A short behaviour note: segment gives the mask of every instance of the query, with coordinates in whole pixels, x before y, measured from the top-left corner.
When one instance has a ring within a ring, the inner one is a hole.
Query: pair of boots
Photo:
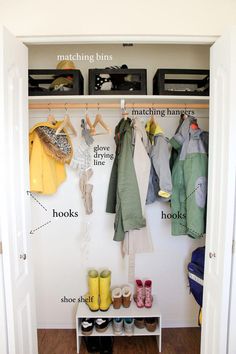
[[[111,271],[107,270],[103,270],[99,275],[97,271],[93,269],[88,272],[88,286],[89,290],[85,297],[86,297],[86,302],[89,307],[91,311],[98,311],[99,309],[102,311],[107,311],[109,308],[111,304],[111,295],[110,291],[111,279]]]
[[[139,278],[137,281],[136,279],[136,296],[134,297],[136,304],[138,308],[144,308],[142,307],[151,308],[152,306],[153,301],[152,290],[152,282],[151,280],[147,280],[143,283]]]

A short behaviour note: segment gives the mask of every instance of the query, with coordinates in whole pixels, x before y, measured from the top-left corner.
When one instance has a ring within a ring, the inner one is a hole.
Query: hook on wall
[[[121,99],[120,104],[122,112],[123,111],[125,110],[125,99]]]

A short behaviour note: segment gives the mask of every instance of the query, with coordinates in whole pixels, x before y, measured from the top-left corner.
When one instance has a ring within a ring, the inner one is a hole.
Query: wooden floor
[[[200,328],[188,328],[182,329],[163,329],[162,354],[200,354]],[[38,331],[38,336],[39,354],[76,354],[76,339],[75,330],[59,330],[55,329],[46,330],[42,329]],[[150,336],[146,337],[115,337],[113,349],[113,354],[157,354],[158,352],[155,338]],[[80,354],[88,354],[84,344],[83,343],[81,346]]]

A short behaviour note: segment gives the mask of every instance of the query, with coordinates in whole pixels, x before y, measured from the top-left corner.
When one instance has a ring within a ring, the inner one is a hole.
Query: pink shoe
[[[144,303],[143,288],[143,284],[141,280],[136,280],[136,295],[134,299],[138,308],[140,308],[144,307]]]
[[[152,290],[152,281],[150,280],[146,280],[145,283],[144,287],[145,289],[145,307],[147,308],[151,308],[152,306],[153,301]]]

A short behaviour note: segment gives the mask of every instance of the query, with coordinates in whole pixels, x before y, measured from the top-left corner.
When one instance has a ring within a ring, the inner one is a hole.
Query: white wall
[[[116,34],[122,34],[127,35],[138,34],[155,35],[153,34],[194,35],[220,35],[228,24],[235,23],[236,3],[234,0],[206,0],[191,1],[181,0],[170,0],[166,1],[156,0],[139,1],[131,0],[110,1],[106,0],[99,1],[91,0],[85,1],[71,0],[67,3],[54,0],[49,1],[13,0],[5,1],[1,1],[0,21],[8,27],[14,34],[19,36],[26,35],[30,36],[35,35],[67,35],[90,34],[103,34],[107,35]]]
[[[105,213],[107,191],[112,161],[108,161],[105,167],[95,166],[92,181],[94,185],[94,213],[90,216],[85,216],[78,185],[78,175],[67,167],[68,178],[61,186],[56,194],[52,196],[39,196],[38,198],[48,209],[47,213],[32,199],[32,228],[34,229],[48,221],[52,220],[51,224],[38,230],[31,238],[34,251],[38,324],[40,328],[73,327],[76,305],[66,304],[61,303],[60,299],[64,296],[75,298],[85,294],[87,290],[87,270],[92,267],[100,270],[104,267],[109,267],[112,272],[112,286],[121,285],[127,283],[127,259],[122,258],[119,243],[113,241],[113,226],[114,216]],[[161,210],[169,213],[169,208],[166,204],[156,203],[147,207],[147,219],[151,229],[155,252],[151,254],[138,255],[136,259],[136,277],[143,279],[148,278],[153,279],[153,291],[157,296],[162,313],[164,326],[189,326],[196,325],[198,308],[188,288],[186,266],[190,259],[192,250],[203,244],[204,240],[193,240],[187,237],[171,237],[170,232],[170,221],[161,219]],[[209,64],[209,54],[207,46],[141,46],[126,51],[119,46],[99,47],[104,51],[111,51],[115,59],[113,64],[119,64],[126,63],[132,66],[147,67],[150,72],[149,77],[150,81],[157,66],[172,67],[202,67],[207,68]],[[30,67],[54,67],[56,63],[56,54],[62,51],[62,47],[31,47],[29,57]],[[178,124],[178,117],[171,117],[161,118],[157,117],[167,136],[172,136]],[[52,208],[61,211],[65,211],[69,209],[79,211],[79,218],[58,220],[52,218]],[[120,118],[120,111],[101,110],[104,119],[113,130]],[[113,136],[96,136],[94,145],[109,145],[114,153],[115,147]],[[71,118],[80,138],[80,119],[84,116],[84,111],[70,111]],[[30,122],[31,126],[40,120],[45,120],[48,112],[44,111],[36,112],[31,112]],[[208,128],[208,112],[200,111],[196,115],[203,117],[198,120],[202,128]],[[83,62],[79,66],[83,71],[84,76],[91,64]],[[55,112],[57,119],[62,118],[64,111]],[[74,147],[79,143],[79,137],[73,140]],[[90,113],[92,120],[97,111],[92,110]],[[95,46],[90,51],[94,53],[99,48]],[[77,47],[67,47],[65,51],[73,50]],[[107,63],[99,63],[99,67],[103,67]],[[79,48],[88,51],[88,47]],[[152,83],[149,82],[149,91]]]

